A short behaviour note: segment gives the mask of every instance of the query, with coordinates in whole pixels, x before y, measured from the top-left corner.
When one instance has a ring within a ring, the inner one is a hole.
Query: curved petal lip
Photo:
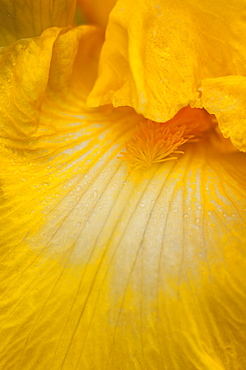
[[[242,16],[245,12],[245,1],[241,0],[236,3],[231,3],[221,0],[220,5],[211,1],[207,1],[203,4],[193,0],[185,3],[181,0],[157,1],[153,2],[146,0],[142,1],[118,0],[110,15],[100,61],[98,78],[88,98],[88,104],[92,107],[96,107],[106,104],[111,104],[115,107],[124,106],[131,106],[140,114],[153,121],[160,122],[165,122],[173,118],[176,113],[182,108],[189,105],[198,108],[205,108],[210,114],[215,114],[224,137],[229,137],[234,145],[241,151],[246,151],[245,134],[245,102],[246,48],[245,44],[246,24]]]

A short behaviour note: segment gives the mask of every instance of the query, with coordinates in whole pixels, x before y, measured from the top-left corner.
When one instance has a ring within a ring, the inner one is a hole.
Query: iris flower
[[[118,0],[114,7],[112,1],[80,1],[80,7],[94,24],[74,25],[75,0],[0,0],[0,52],[1,234],[1,295],[0,368],[6,370],[48,369],[197,370],[237,370],[246,368],[245,228],[246,146],[246,0],[229,1],[167,0]]]

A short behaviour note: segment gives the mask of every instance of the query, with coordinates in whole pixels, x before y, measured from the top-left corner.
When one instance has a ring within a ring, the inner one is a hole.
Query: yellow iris
[[[243,370],[246,366],[245,260],[246,184],[246,99],[246,42],[245,1],[155,0],[119,0],[107,18],[114,1],[79,1],[80,5],[97,25],[73,26],[76,0],[36,1],[0,0],[0,166],[1,226],[0,230],[1,258],[1,293],[0,368],[6,370],[81,369],[164,370]]]

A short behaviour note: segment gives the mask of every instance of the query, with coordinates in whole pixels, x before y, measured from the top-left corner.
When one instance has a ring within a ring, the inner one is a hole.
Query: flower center
[[[122,159],[125,160],[132,169],[148,168],[153,164],[178,159],[177,154],[183,154],[183,151],[178,150],[180,146],[187,142],[205,140],[209,131],[217,124],[214,116],[207,113],[204,109],[192,108],[189,106],[184,108],[183,108],[170,120],[164,123],[160,123],[147,120],[138,124],[133,135],[126,143],[126,151],[122,153]]]

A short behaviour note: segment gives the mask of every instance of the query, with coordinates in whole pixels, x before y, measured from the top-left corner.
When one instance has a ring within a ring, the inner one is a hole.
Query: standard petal
[[[88,101],[91,106],[96,106],[112,103],[115,107],[129,105],[149,119],[159,122],[165,122],[174,116],[181,108],[189,105],[199,107],[207,106],[208,96],[217,100],[218,87],[214,92],[213,87],[215,83],[212,79],[233,75],[242,77],[246,72],[246,42],[244,36],[246,32],[245,11],[245,1],[241,0],[233,3],[223,0],[216,3],[209,0],[202,3],[195,0],[191,0],[184,2],[180,0],[156,1],[140,0],[133,2],[129,0],[119,0],[111,13],[107,30],[106,40],[102,53],[99,70],[99,77],[90,96]],[[245,109],[241,110],[240,103],[234,108],[234,114],[245,121]],[[206,95],[203,100],[199,89],[205,79],[210,79],[211,85],[206,83]],[[224,131],[230,131],[231,122],[226,121],[228,116],[225,112],[222,124]],[[225,83],[223,91],[226,95],[231,96],[231,85]],[[233,98],[241,100],[241,96],[246,94],[241,87]],[[241,136],[236,139],[240,141],[245,134],[241,130]],[[221,115],[223,115],[225,107],[221,105]]]
[[[108,17],[112,9],[116,2],[116,0],[107,0],[102,2],[101,0],[78,0],[78,5],[80,6],[83,13],[89,21],[100,25],[104,27],[106,26],[108,21]]]
[[[7,45],[19,39],[28,37],[39,36],[44,29],[55,26],[58,27],[64,27],[73,24],[75,10],[76,0],[34,0],[36,1],[28,0],[23,1],[21,0],[0,0],[0,46]]]

